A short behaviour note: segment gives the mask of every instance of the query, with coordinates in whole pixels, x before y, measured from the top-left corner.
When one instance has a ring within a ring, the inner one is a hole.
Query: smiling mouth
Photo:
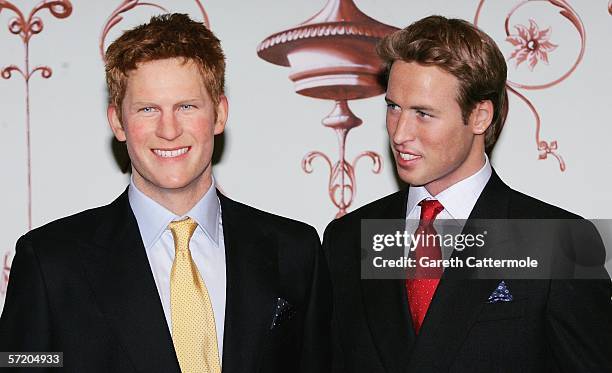
[[[182,147],[184,148],[180,148],[172,150],[152,149],[152,152],[159,156],[163,158],[174,158],[182,155],[187,153],[190,149],[192,147]]]
[[[409,161],[421,158],[422,156],[408,153],[404,153],[398,152],[399,155],[402,160]]]

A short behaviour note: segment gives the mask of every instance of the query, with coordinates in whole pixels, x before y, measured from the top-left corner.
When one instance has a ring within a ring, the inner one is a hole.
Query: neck
[[[484,144],[481,146],[477,146],[481,144],[474,144],[467,157],[461,165],[446,175],[425,185],[426,190],[433,196],[435,196],[448,188],[461,181],[477,173],[485,164],[486,160],[484,150]]]
[[[134,183],[141,192],[173,213],[180,216],[184,215],[192,209],[203,197],[212,185],[212,178],[210,174],[208,175],[202,175],[198,181],[195,181],[181,188],[162,188],[152,185],[141,178],[134,175]]]

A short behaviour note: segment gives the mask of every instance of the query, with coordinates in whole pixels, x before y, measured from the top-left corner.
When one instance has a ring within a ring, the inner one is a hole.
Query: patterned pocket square
[[[497,286],[496,288],[489,297],[488,299],[488,303],[507,302],[511,302],[513,299],[513,297],[504,281],[501,281]]]
[[[290,303],[285,300],[281,298],[277,298],[277,303],[274,312],[274,316],[270,328],[271,330],[277,327],[286,321],[291,319],[295,315],[295,311],[294,307]]]

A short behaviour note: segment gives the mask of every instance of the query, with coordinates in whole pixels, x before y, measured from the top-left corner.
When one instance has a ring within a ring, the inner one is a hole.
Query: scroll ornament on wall
[[[26,183],[27,193],[27,214],[28,230],[32,229],[32,174],[31,124],[30,119],[31,105],[30,88],[31,78],[40,73],[41,78],[48,79],[52,76],[52,70],[49,66],[41,65],[32,67],[30,63],[30,42],[32,37],[42,32],[44,28],[44,24],[38,13],[47,9],[53,17],[60,19],[68,18],[72,13],[72,3],[68,0],[43,0],[33,7],[27,16],[14,4],[6,0],[0,0],[0,13],[5,10],[14,13],[8,24],[8,29],[11,34],[19,36],[24,47],[24,55],[22,67],[14,64],[1,68],[0,75],[3,79],[11,79],[13,75],[22,77],[25,84],[25,90],[24,94],[26,119],[25,124],[27,179]],[[4,256],[2,264],[2,272],[0,276],[0,296],[3,296],[6,290],[10,268],[9,261],[10,256],[8,251]]]
[[[346,160],[347,136],[352,129],[363,123],[349,108],[348,101],[376,96],[385,92],[378,79],[383,66],[375,52],[375,46],[381,38],[398,29],[372,19],[359,10],[352,0],[329,0],[323,9],[306,21],[292,28],[278,32],[266,38],[257,46],[257,55],[270,63],[291,68],[290,78],[294,83],[296,93],[310,97],[335,101],[331,112],[322,120],[322,124],[335,131],[338,141],[338,160],[334,163],[329,156],[320,151],[309,151],[302,160],[302,168],[307,173],[312,173],[312,161],[320,157],[329,167],[328,189],[329,197],[338,210],[336,217],[343,216],[351,206],[357,190],[355,167],[358,161],[363,158],[369,158],[373,164],[372,172],[377,173],[381,172],[382,164],[380,155],[373,151],[363,151],[351,161]]]
[[[104,61],[105,49],[105,41],[111,29],[123,20],[123,15],[128,12],[138,7],[147,7],[156,9],[164,13],[170,12],[163,6],[155,3],[137,0],[123,0],[115,10],[110,15],[104,25],[99,40],[99,51],[102,58]],[[200,0],[194,0],[203,17],[203,22],[210,30],[210,24],[208,16]]]
[[[535,71],[540,62],[549,65],[549,56],[559,46],[551,41],[552,27],[540,28],[534,18],[529,19],[529,25],[515,24],[513,33],[510,28],[511,21],[516,11],[528,4],[536,1],[548,3],[559,9],[559,13],[573,25],[580,37],[580,50],[571,68],[555,80],[540,84],[531,84],[521,83],[508,79],[506,84],[508,91],[514,94],[527,105],[534,117],[535,123],[535,141],[539,160],[547,159],[549,155],[557,159],[561,171],[565,171],[566,163],[558,151],[559,146],[557,140],[547,141],[541,138],[542,121],[536,108],[522,91],[545,90],[557,85],[567,79],[574,72],[581,62],[585,51],[586,35],[583,23],[576,11],[571,7],[568,1],[562,0],[526,0],[520,2],[511,9],[505,17],[504,26],[506,37],[505,41],[513,46],[514,50],[508,58],[508,62],[514,62],[515,69],[526,64],[531,72]],[[480,0],[473,22],[477,27],[482,9],[486,0]],[[612,11],[612,0],[609,5],[609,11]]]

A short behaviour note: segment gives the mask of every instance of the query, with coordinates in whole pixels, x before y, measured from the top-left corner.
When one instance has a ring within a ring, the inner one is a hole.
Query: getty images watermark
[[[457,278],[558,279],[585,279],[608,278],[606,267],[611,256],[606,250],[611,248],[612,224],[608,221],[598,220],[597,224],[583,219],[490,219],[461,221],[440,219],[434,223],[433,229],[420,227],[418,220],[363,219],[361,227],[361,274],[363,279],[400,279],[439,276],[443,274]],[[604,232],[603,239],[600,230]]]
[[[418,230],[414,233],[409,233],[405,230],[389,234],[375,234],[372,239],[372,248],[376,253],[388,248],[403,248],[408,255],[404,255],[395,259],[386,259],[382,256],[373,256],[372,265],[376,268],[383,268],[387,267],[394,268],[452,268],[501,268],[505,267],[514,268],[534,268],[538,266],[538,261],[529,257],[522,259],[497,259],[490,257],[479,258],[472,256],[463,257],[455,255],[446,259],[427,256],[416,256],[415,251],[417,247],[436,248],[452,248],[458,252],[468,249],[483,248],[486,244],[485,239],[487,231],[478,234],[464,233],[453,234],[423,233]]]

